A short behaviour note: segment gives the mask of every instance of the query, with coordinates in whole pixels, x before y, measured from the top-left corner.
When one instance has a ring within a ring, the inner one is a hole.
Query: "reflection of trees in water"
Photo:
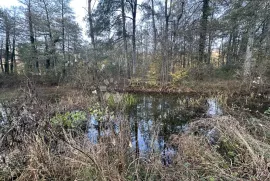
[[[173,96],[163,96],[159,95],[155,96],[143,95],[131,95],[137,100],[133,100],[133,104],[126,105],[126,114],[120,113],[120,117],[111,119],[110,117],[100,121],[95,121],[89,131],[94,131],[88,135],[98,141],[100,137],[104,136],[117,135],[121,129],[126,129],[124,135],[131,136],[132,140],[133,150],[139,157],[140,152],[145,153],[159,150],[160,151],[164,150],[164,146],[171,134],[178,133],[185,129],[188,122],[197,117],[202,117],[206,113],[208,108],[206,104],[208,99],[203,97]],[[126,120],[121,123],[121,119],[125,119]],[[129,145],[129,142],[124,145]]]
[[[129,114],[132,117],[131,122],[132,131],[135,139],[136,151],[137,153],[139,149],[144,149],[144,151],[150,151],[154,148],[151,148],[151,142],[155,139],[156,146],[162,151],[164,144],[168,139],[171,134],[177,133],[181,130],[183,125],[186,125],[188,121],[203,114],[205,111],[203,107],[204,105],[205,99],[200,97],[196,98],[192,98],[185,96],[181,97],[173,96],[151,96],[137,95],[137,105],[130,109],[129,110]],[[155,132],[160,131],[156,139],[155,137]],[[140,146],[143,148],[138,148]],[[140,135],[137,134],[140,133]]]

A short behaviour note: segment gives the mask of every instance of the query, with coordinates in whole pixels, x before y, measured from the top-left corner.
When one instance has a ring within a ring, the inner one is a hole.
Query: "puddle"
[[[207,100],[208,107],[207,112],[207,116],[211,117],[215,116],[219,116],[223,114],[222,110],[217,100],[218,99],[212,98],[210,98],[208,99]]]
[[[1,103],[0,104],[0,124],[4,123],[8,121],[7,113],[5,109]]]
[[[127,118],[130,125],[130,138],[133,151],[139,150],[140,155],[145,155],[149,153],[158,152],[165,158],[166,157],[173,154],[175,150],[167,145],[166,144],[170,136],[184,131],[188,128],[187,123],[193,119],[203,117],[211,117],[222,114],[222,109],[218,102],[218,100],[214,98],[191,97],[183,96],[172,96],[150,95],[136,95],[137,104],[127,111],[125,113],[125,117]],[[88,134],[90,140],[94,143],[98,143],[98,123],[94,116],[91,116]],[[105,135],[109,136],[112,132],[108,125],[108,128],[103,129],[99,132],[101,136]],[[113,132],[118,133],[119,123],[114,121]]]

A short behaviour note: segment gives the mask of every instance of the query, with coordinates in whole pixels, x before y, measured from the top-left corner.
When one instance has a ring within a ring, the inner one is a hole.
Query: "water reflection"
[[[98,122],[95,118],[94,116],[90,116],[90,122],[88,130],[88,136],[91,142],[96,143],[98,143],[98,134],[99,136],[98,129]]]
[[[0,124],[2,124],[6,122],[7,122],[8,118],[7,113],[3,105],[0,103]]]
[[[207,115],[207,116],[211,117],[216,116],[224,114],[223,113],[219,104],[217,100],[218,99],[212,98],[211,98],[207,99],[208,106]]]
[[[159,152],[166,156],[168,153],[172,154],[173,150],[166,143],[171,134],[178,133],[187,130],[187,122],[195,118],[208,116],[210,117],[222,114],[222,110],[216,98],[192,97],[183,96],[141,95],[135,95],[137,101],[136,105],[129,107],[125,113],[130,125],[130,138],[133,151],[140,155],[148,154],[150,152]],[[91,116],[88,135],[92,142],[97,143],[98,141],[98,136],[109,135],[111,131],[110,126],[104,126],[99,133],[98,128],[98,121],[96,121],[94,116]],[[119,126],[119,122],[113,120],[113,131],[117,133]]]

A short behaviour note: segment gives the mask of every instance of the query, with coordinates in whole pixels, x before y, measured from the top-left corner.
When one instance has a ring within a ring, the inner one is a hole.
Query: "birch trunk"
[[[157,44],[157,31],[155,21],[155,15],[154,4],[154,0],[151,0],[151,4],[152,12],[151,10],[152,20],[152,25],[154,36],[153,34],[154,48],[154,54],[156,52]]]
[[[253,58],[253,50],[254,38],[254,34],[255,28],[254,27],[256,26],[251,26],[251,28],[249,30],[249,34],[247,46],[245,59],[244,64],[244,77],[245,79],[249,77],[251,74],[251,70]]]
[[[4,68],[2,60],[3,56],[3,40],[1,40],[1,44],[0,53],[0,64],[2,72],[4,72]]]

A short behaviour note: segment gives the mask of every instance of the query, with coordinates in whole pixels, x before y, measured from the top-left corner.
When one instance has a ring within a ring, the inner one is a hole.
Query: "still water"
[[[178,96],[146,95],[134,95],[136,98],[136,104],[125,111],[125,117],[128,121],[130,129],[130,147],[134,150],[138,150],[141,155],[151,152],[173,152],[173,149],[169,147],[166,143],[171,135],[183,132],[188,128],[188,122],[196,118],[211,117],[223,114],[219,101],[214,97],[207,97],[209,98],[201,97]],[[88,132],[89,139],[93,142],[97,144],[99,132],[101,136],[109,136],[113,132],[117,134],[119,131],[119,121],[116,119],[123,119],[119,117],[112,121],[114,126],[106,126],[100,131],[98,126],[98,122],[95,116],[91,116]]]

